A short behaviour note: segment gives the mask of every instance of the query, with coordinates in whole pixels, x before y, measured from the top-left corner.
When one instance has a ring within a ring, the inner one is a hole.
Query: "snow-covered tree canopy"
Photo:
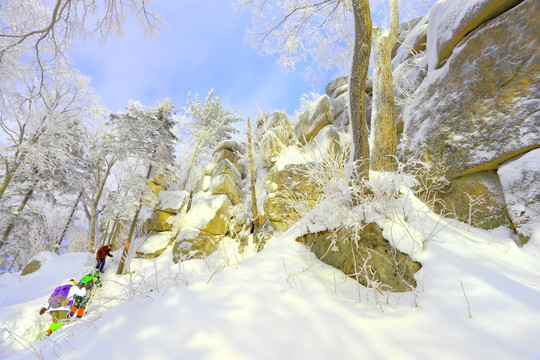
[[[278,64],[285,68],[294,69],[298,63],[308,60],[311,64],[306,71],[306,79],[320,79],[328,74],[333,76],[347,74],[350,68],[354,38],[354,27],[351,0],[324,0],[320,1],[306,0],[282,0],[278,1],[254,0],[237,0],[234,5],[239,9],[247,8],[252,14],[252,28],[246,31],[246,40],[254,47],[259,47],[262,53],[268,55],[279,54]],[[435,0],[399,0],[399,6],[403,20],[424,13]],[[387,0],[370,0],[370,6],[374,25],[387,28]]]
[[[188,96],[188,104],[183,109],[186,115],[184,119],[190,126],[192,130],[191,133],[194,138],[200,139],[200,146],[204,149],[211,149],[219,142],[225,140],[230,139],[232,134],[238,133],[238,130],[231,125],[243,119],[235,115],[237,111],[227,109],[222,105],[220,96],[214,97],[214,89],[211,89],[203,104],[198,94],[195,94],[195,101],[191,97],[191,92]]]

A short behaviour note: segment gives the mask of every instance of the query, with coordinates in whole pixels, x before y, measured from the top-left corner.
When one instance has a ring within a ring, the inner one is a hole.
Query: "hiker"
[[[54,290],[46,304],[39,312],[41,316],[48,310],[51,314],[52,318],[52,322],[47,332],[47,336],[50,335],[65,324],[61,321],[66,319],[75,296],[86,296],[86,289],[83,287],[79,288],[75,280],[71,279],[59,286]]]
[[[96,258],[97,262],[96,267],[100,272],[104,272],[104,268],[106,257],[106,256],[113,257],[112,253],[111,255],[110,253],[111,249],[111,245],[105,245],[101,247],[100,247],[96,254]]]
[[[73,304],[71,308],[70,316],[76,315],[77,318],[81,318],[85,311],[86,306],[88,303],[93,293],[94,285],[101,288],[102,284],[100,277],[100,273],[97,269],[92,271],[86,275],[79,281],[78,286],[83,286],[86,290],[86,296],[75,296]]]

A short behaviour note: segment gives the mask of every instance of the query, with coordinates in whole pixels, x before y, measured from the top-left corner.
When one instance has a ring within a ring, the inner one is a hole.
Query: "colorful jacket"
[[[83,298],[86,294],[86,290],[83,286],[83,288],[79,288],[78,286],[73,285],[72,284],[72,283],[68,281],[61,284],[61,286],[68,285],[72,285],[69,291],[67,297],[65,298],[69,300],[69,304],[65,306],[63,306],[56,308],[51,308],[49,302],[46,303],[44,307],[46,309],[50,312],[55,311],[70,311],[75,296],[83,296]]]
[[[103,260],[107,257],[106,256],[112,257],[114,256],[110,254],[110,250],[107,245],[100,247],[96,254],[96,259],[100,259]]]

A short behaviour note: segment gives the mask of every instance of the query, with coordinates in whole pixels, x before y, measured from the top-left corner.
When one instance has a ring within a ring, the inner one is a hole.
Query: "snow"
[[[100,359],[360,359],[534,359],[540,357],[540,345],[537,341],[540,319],[540,232],[536,231],[529,244],[520,249],[508,235],[508,228],[485,231],[442,219],[430,212],[416,198],[406,197],[404,209],[416,212],[407,225],[427,241],[424,248],[417,246],[411,250],[414,258],[422,262],[423,268],[415,275],[419,285],[414,293],[396,293],[377,301],[373,293],[362,287],[339,271],[317,260],[304,245],[295,242],[302,226],[295,226],[269,240],[263,251],[257,253],[249,245],[243,254],[236,253],[237,243],[225,237],[220,250],[204,260],[191,260],[173,264],[170,248],[155,260],[134,259],[131,265],[132,275],[119,276],[107,271],[102,277],[104,285],[83,319],[70,323],[49,338],[38,342],[39,335],[47,328],[50,318],[38,315],[38,310],[56,285],[71,277],[78,278],[93,267],[93,256],[77,253],[50,257],[40,270],[30,275],[7,274],[0,277],[0,320],[1,338],[0,359],[33,359],[35,351],[46,359],[85,359],[94,357],[99,348]],[[27,349],[23,348],[23,338],[33,345]],[[10,333],[19,335],[20,344]]]
[[[159,206],[158,204],[159,209],[164,210],[170,209],[171,210],[179,211],[189,197],[189,192],[185,191],[169,191],[163,190],[158,193]]]
[[[230,206],[230,201],[226,194],[213,195],[207,192],[198,191],[194,196],[192,200],[192,205],[190,210],[186,215],[184,219],[185,224],[188,225],[193,226],[199,229],[203,229],[215,216],[220,209]]]

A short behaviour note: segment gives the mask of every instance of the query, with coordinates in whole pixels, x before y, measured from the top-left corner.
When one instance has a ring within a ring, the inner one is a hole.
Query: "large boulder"
[[[399,34],[395,44],[391,52],[391,56],[392,60],[395,57],[398,50],[402,44],[407,38],[418,23],[424,19],[424,17],[420,16],[404,21],[399,24]]]
[[[170,231],[165,232],[160,232],[151,234],[147,240],[136,250],[136,257],[139,258],[150,259],[155,258],[162,254],[167,248],[169,246],[173,244],[175,237],[175,233]]]
[[[188,191],[161,191],[158,195],[158,203],[156,207],[157,210],[174,214],[182,213],[185,209],[187,205],[190,195]]]
[[[428,16],[423,17],[419,19],[419,20],[414,27],[408,34],[399,47],[396,51],[396,53],[392,60],[392,68],[395,69],[402,63],[412,56],[418,54],[422,52],[426,49],[428,26]]]
[[[173,214],[169,212],[157,210],[154,210],[151,218],[147,219],[146,224],[146,229],[149,231],[155,231],[157,232],[168,231],[172,229],[172,224],[167,221]]]
[[[334,120],[332,114],[329,98],[327,95],[323,95],[318,99],[307,107],[300,115],[299,120],[294,129],[294,132],[299,142],[303,145],[309,142],[312,138],[316,136],[320,129],[329,124],[333,124]]]
[[[339,96],[344,92],[343,89],[347,90],[348,84],[348,76],[341,76],[332,81],[326,85],[325,89],[325,93],[327,94],[329,98],[333,99],[338,97]]]
[[[498,173],[504,192],[508,213],[510,217],[522,244],[528,242],[534,231],[540,231],[540,149],[536,149],[522,156],[512,160],[504,164],[498,169]]]
[[[239,158],[240,160],[239,151],[239,146],[235,141],[231,140],[225,140],[218,144],[212,153],[213,157],[213,162],[216,164],[220,162],[221,160],[225,159],[229,160],[232,164],[237,165]]]
[[[35,259],[26,264],[21,273],[21,276],[27,275],[35,272],[41,268],[42,264],[42,263],[39,259]]]
[[[329,91],[334,91],[330,97],[330,101],[332,112],[332,116],[334,120],[334,124],[338,129],[348,131],[350,121],[349,116],[349,102],[348,83],[346,82],[337,89],[333,89],[333,82],[341,83],[340,79],[348,80],[348,77],[343,77],[335,80],[327,85],[326,90]],[[371,76],[368,74],[365,91],[366,95],[364,102],[367,126],[369,127],[371,122],[371,101],[373,89]]]
[[[393,72],[395,107],[396,125],[396,129],[399,135],[403,130],[403,119],[401,115],[405,104],[408,98],[415,92],[427,75],[427,59],[424,53],[420,52],[401,63]]]
[[[209,188],[210,193],[214,195],[221,194],[225,194],[231,201],[233,205],[236,205],[240,202],[241,196],[239,188],[236,186],[234,182],[228,174],[222,174],[212,179],[211,184]]]
[[[259,129],[258,133],[260,134],[258,141],[264,167],[268,167],[272,166],[276,159],[283,150],[290,145],[294,144],[296,140],[292,127],[287,115],[284,111],[277,111],[266,117],[264,122]]]
[[[510,158],[540,146],[540,116],[539,112],[540,84],[531,74],[540,74],[540,53],[537,48],[540,32],[535,15],[540,13],[540,2],[532,0],[527,0],[469,34],[466,41],[456,49],[444,67],[429,74],[406,104],[403,114],[407,142],[402,145],[406,156],[429,161],[443,161],[447,167],[449,177],[457,177],[480,171],[493,170]]]
[[[167,184],[164,177],[162,176],[155,176],[157,177],[150,178],[148,184],[149,187],[154,193],[156,195],[160,192],[166,189],[167,185]]]
[[[218,246],[218,242],[214,235],[192,228],[184,228],[178,235],[174,244],[172,252],[173,256],[173,262],[176,263],[187,260],[194,259],[201,259],[206,257],[214,252]]]
[[[446,193],[440,194],[440,198],[446,207],[443,208],[441,203],[436,203],[436,211],[443,213],[450,213],[462,222],[485,229],[492,229],[503,225],[512,226],[506,210],[506,205],[501,184],[496,172],[493,170],[471,174],[452,180]]]
[[[365,286],[369,285],[366,277],[361,275],[364,270],[371,281],[379,282],[390,290],[401,292],[408,291],[417,286],[414,275],[421,267],[420,263],[411,260],[409,256],[392,247],[390,243],[382,236],[382,230],[377,224],[371,223],[366,225],[359,236],[360,240],[356,243],[350,240],[354,237],[345,230],[327,231],[304,235],[296,240],[303,243],[311,249],[321,261],[342,271],[351,277],[356,278],[355,274],[359,274],[358,281]],[[367,267],[362,267],[365,259]]]
[[[500,15],[522,1],[523,0],[455,0],[451,1],[440,1],[435,4],[429,13],[427,46],[429,71],[439,68],[444,61],[449,58],[457,44],[470,32],[475,29],[481,24]],[[536,22],[538,17],[538,13],[531,12],[524,15],[534,22],[531,26],[538,28]],[[535,0],[530,0],[533,2],[538,2]]]
[[[207,192],[197,192],[193,198],[191,208],[184,218],[184,222],[189,226],[194,227],[205,232],[216,235],[226,234],[229,218],[228,211],[231,205],[231,202],[227,196],[223,194],[217,195],[213,195]]]
[[[213,167],[211,177],[214,178],[220,175],[225,174],[229,175],[234,182],[237,186],[241,186],[242,182],[242,177],[236,166],[227,159],[223,159]]]

